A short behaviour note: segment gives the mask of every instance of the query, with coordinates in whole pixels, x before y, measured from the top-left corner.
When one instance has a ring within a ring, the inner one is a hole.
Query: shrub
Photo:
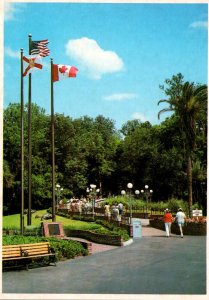
[[[107,228],[108,228],[108,230],[109,234],[118,235],[120,235],[124,241],[125,241],[129,240],[130,236],[128,234],[126,230],[114,225],[114,224],[107,222],[109,221],[101,220],[97,219],[96,222],[97,223]]]
[[[168,207],[171,212],[176,213],[180,207],[181,207],[183,211],[187,214],[189,213],[189,210],[188,203],[185,201],[173,198],[171,198],[167,203]]]
[[[51,237],[43,237],[27,236],[15,235],[13,236],[3,236],[3,245],[10,245],[36,243],[45,241],[49,241],[51,249],[52,247],[56,254],[57,252],[57,257],[58,259],[65,258],[74,258],[75,256],[82,255],[87,255],[88,251],[84,248],[82,244],[76,241],[70,240],[64,240]]]
[[[168,203],[166,202],[161,201],[161,202],[154,203],[153,201],[151,204],[151,209],[153,209],[153,210],[162,212],[163,211],[167,208],[168,208]]]
[[[129,198],[129,196],[123,197],[125,196],[115,196],[117,197],[112,197],[105,200],[102,204],[103,207],[105,204],[109,204],[110,206],[115,205],[119,205],[117,204],[122,203],[124,207],[124,208],[129,209],[130,205],[130,201],[132,205],[132,209],[138,210],[137,209],[141,210],[146,204],[144,200],[138,199],[132,198],[134,197]]]
[[[76,220],[88,222],[94,222],[95,221],[93,217],[85,216],[77,215],[75,215],[71,217],[73,220]],[[65,217],[64,213],[63,216]]]

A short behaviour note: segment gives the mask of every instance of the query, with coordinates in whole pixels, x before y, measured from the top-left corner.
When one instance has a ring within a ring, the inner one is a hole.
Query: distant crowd
[[[89,201],[85,198],[78,199],[74,198],[73,198],[69,200],[64,205],[63,200],[60,200],[59,204],[59,208],[64,208],[69,210],[72,212],[77,212],[81,214],[84,213],[92,212],[93,208],[92,205],[92,201]],[[121,217],[123,213],[123,204],[121,203],[117,204],[115,204],[110,206],[109,204],[105,204],[104,207],[104,213],[107,218],[108,216],[108,219],[112,218],[112,219],[117,221],[121,221]],[[103,199],[96,199],[95,202],[94,207],[101,207],[101,203]]]

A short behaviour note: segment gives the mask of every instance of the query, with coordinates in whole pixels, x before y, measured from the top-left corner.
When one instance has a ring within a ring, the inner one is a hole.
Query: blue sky
[[[28,55],[28,34],[32,34],[32,40],[49,39],[50,56],[43,59],[44,68],[40,71],[34,72],[32,76],[32,101],[45,109],[50,114],[50,58],[53,58],[54,63],[76,66],[79,70],[76,78],[71,78],[54,83],[54,91],[55,111],[75,118],[86,115],[94,117],[101,114],[115,121],[116,127],[120,128],[128,120],[139,119],[143,122],[148,121],[156,125],[169,115],[164,114],[159,122],[157,118],[158,111],[165,107],[156,105],[165,96],[159,88],[166,78],[170,78],[177,73],[183,73],[185,80],[197,83],[207,83],[208,66],[207,57],[207,31],[208,25],[207,4],[173,4],[125,3],[32,3],[28,2],[24,3],[8,3],[5,8],[4,25],[4,108],[11,102],[20,102],[20,48],[24,48],[24,54]],[[24,78],[24,90],[25,102],[27,102],[27,78]]]

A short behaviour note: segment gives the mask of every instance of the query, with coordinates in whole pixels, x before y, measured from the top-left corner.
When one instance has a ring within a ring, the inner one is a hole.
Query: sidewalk
[[[168,296],[168,294],[177,295],[206,295],[206,236],[185,236],[184,240],[177,236],[173,235],[168,240],[163,232],[153,228],[143,227],[143,234],[142,238],[134,239],[131,245],[123,247],[117,247],[108,251],[102,251],[104,245],[100,245],[98,250],[92,255],[58,262],[56,267],[52,266],[30,269],[28,270],[3,272],[2,277],[2,281],[3,293],[38,294],[43,298],[43,294],[55,294],[57,299],[63,299],[58,294],[68,294],[68,299],[78,299],[75,295],[82,294],[90,294],[88,299],[92,299],[92,294],[108,294],[105,299],[109,299],[109,294],[115,294],[126,295],[130,294],[135,295],[144,294],[151,295],[155,294]],[[152,237],[147,235],[151,233]]]
[[[157,236],[155,237],[165,236],[165,232],[163,231],[149,226],[149,220],[145,219],[140,219],[140,220],[142,224],[142,237],[146,237]],[[92,254],[99,253],[97,252],[102,252],[118,248],[120,248],[120,246],[116,246],[101,244],[91,242],[92,244]],[[79,241],[87,241],[87,240],[79,238],[70,237],[70,239],[73,239]],[[131,243],[127,244],[130,245],[130,244]]]

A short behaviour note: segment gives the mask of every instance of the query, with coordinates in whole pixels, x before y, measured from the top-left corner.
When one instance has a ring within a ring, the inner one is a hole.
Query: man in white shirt
[[[176,219],[180,230],[181,238],[183,238],[183,227],[185,222],[186,216],[184,212],[183,212],[181,208],[179,208],[177,213],[176,215]]]

